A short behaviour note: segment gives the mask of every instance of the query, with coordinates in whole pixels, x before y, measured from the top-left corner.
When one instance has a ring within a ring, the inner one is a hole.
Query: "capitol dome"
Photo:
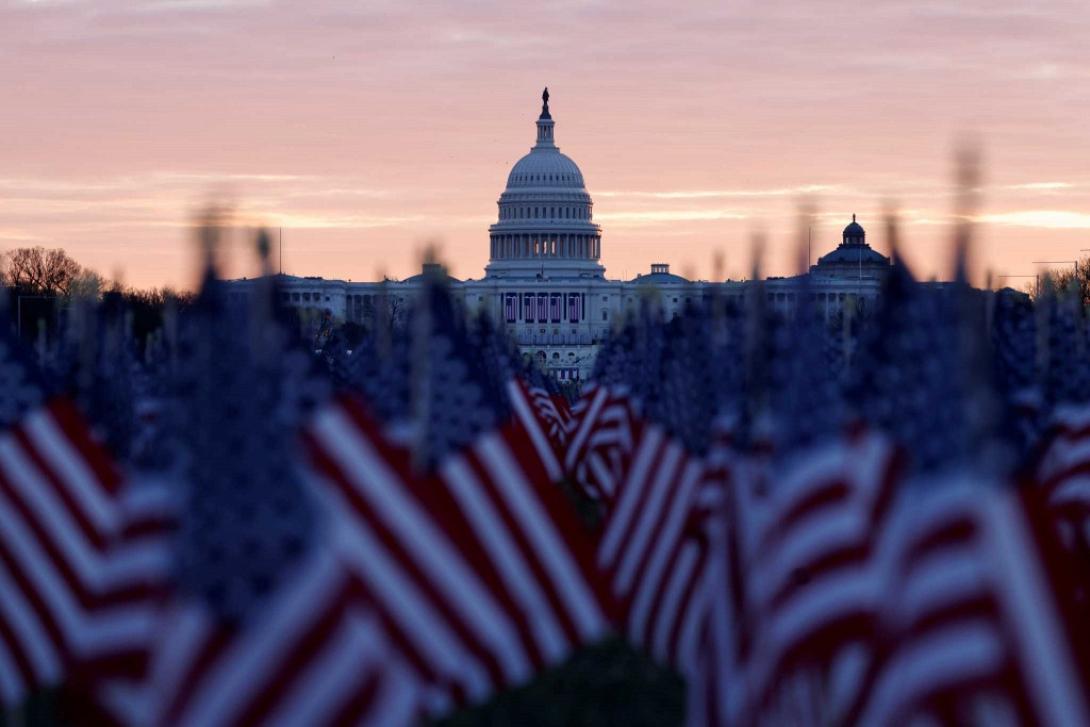
[[[548,105],[549,94],[547,88],[542,96],[543,106],[537,121],[536,145],[511,168],[505,189],[498,201],[498,221],[490,227],[490,261],[485,273],[491,277],[600,277],[604,271],[599,263],[601,230],[593,221],[593,204],[580,169],[571,158],[560,152],[554,141],[554,123]]]
[[[546,149],[538,149],[522,157],[512,168],[507,181],[507,189],[542,186],[551,187],[574,187],[584,190],[584,183],[581,171],[572,159],[553,147],[553,153],[544,153]]]

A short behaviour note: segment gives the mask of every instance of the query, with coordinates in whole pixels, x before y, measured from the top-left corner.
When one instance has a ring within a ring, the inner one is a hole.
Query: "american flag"
[[[668,323],[644,309],[602,347],[593,379],[574,408],[487,318],[467,324],[459,300],[429,277],[407,320],[377,322],[350,356],[342,341],[321,356],[344,393],[332,399],[272,313],[277,292],[259,289],[246,305],[226,306],[223,285],[212,278],[181,322],[181,343],[162,417],[178,429],[174,467],[154,474],[114,464],[133,432],[111,425],[132,392],[108,385],[133,363],[124,346],[101,350],[88,370],[67,352],[49,352],[77,401],[59,397],[13,338],[0,338],[0,702],[12,706],[46,686],[98,702],[85,718],[136,724],[413,724],[527,682],[613,631],[686,679],[689,724],[1086,723],[1090,630],[1084,615],[1090,587],[1090,370],[1086,322],[1077,302],[1046,296],[1032,303],[1000,294],[989,321],[965,284],[917,284],[897,260],[877,310],[868,312],[858,353],[849,324],[817,316],[803,281],[790,316],[767,310],[760,287],[746,322],[692,306]],[[596,531],[578,520],[562,489],[569,475],[598,497],[602,520]],[[80,345],[117,343],[109,325]]]
[[[284,339],[274,321],[256,309],[227,310],[221,284],[209,273],[197,303],[186,320],[179,389],[186,411],[180,474],[185,496],[178,515],[178,533],[172,547],[173,563],[160,569],[158,582],[165,592],[161,601],[143,610],[154,619],[154,635],[144,640],[150,666],[145,681],[100,680],[98,698],[115,719],[131,724],[282,724],[348,722],[411,724],[420,713],[417,683],[384,641],[363,588],[340,557],[314,498],[314,489],[294,453],[292,429],[297,401],[283,384]]]
[[[1025,498],[1003,483],[1012,464],[997,443],[1001,441],[989,417],[994,405],[978,362],[984,330],[979,295],[973,295],[962,281],[942,291],[926,291],[911,283],[898,264],[892,273],[879,352],[864,369],[874,385],[871,421],[883,424],[906,450],[911,468],[880,534],[880,571],[886,580],[876,654],[864,680],[858,719],[868,723],[904,722],[922,718],[949,722],[1082,723],[1087,717],[1079,646],[1071,649],[1073,623],[1066,605],[1070,594],[1045,557],[1051,535]],[[904,406],[907,421],[889,420],[891,400]]]
[[[640,423],[627,389],[622,386],[593,383],[586,386],[572,410],[564,462],[566,470],[588,496],[601,502],[606,508],[610,507],[630,463]]]
[[[1039,358],[1037,315],[1032,302],[1026,297],[1004,289],[995,294],[991,333],[993,356],[992,373],[1003,411],[1000,420],[1000,433],[1020,457],[1028,458],[1042,435],[1042,418],[1045,413],[1044,395],[1037,369]]]
[[[1090,573],[1090,404],[1067,403],[1057,406],[1053,412],[1048,443],[1037,466],[1036,478],[1043,490],[1058,531],[1064,543],[1084,572]]]
[[[511,379],[508,385],[508,392],[514,414],[521,426],[530,437],[538,457],[544,465],[548,476],[552,481],[560,480],[564,473],[561,463],[565,440],[564,426],[567,421],[546,389],[539,386],[528,385],[523,379]]]
[[[662,378],[660,369],[665,345],[665,332],[661,320],[642,309],[641,315],[603,345],[596,360],[593,382],[584,387],[580,398],[573,407],[565,458],[565,470],[590,498],[598,500],[606,512],[610,509],[630,466],[648,405],[658,399],[655,390]]]
[[[426,327],[419,331],[433,351],[423,352],[428,380],[413,389],[428,397],[428,457],[421,458],[395,440],[356,403],[346,399],[320,412],[309,432],[317,466],[326,481],[325,492],[339,516],[336,524],[353,569],[364,582],[395,643],[430,689],[429,709],[438,713],[453,703],[480,701],[498,688],[523,683],[543,667],[563,660],[575,647],[599,638],[608,630],[608,610],[594,584],[593,551],[562,492],[553,485],[558,466],[518,383],[509,382],[510,399],[497,406],[498,393],[477,379],[486,363],[474,358],[444,290],[437,285],[426,293]]]
[[[835,721],[851,707],[853,695],[836,692],[829,676],[848,651],[871,638],[882,595],[873,572],[874,540],[895,481],[895,450],[884,437],[862,430],[846,430],[840,384],[827,360],[829,350],[825,325],[811,310],[804,287],[793,321],[768,321],[762,328],[762,341],[751,342],[757,357],[750,366],[763,371],[766,409],[755,408],[755,420],[771,422],[770,450],[733,463],[725,512],[723,553],[709,563],[717,570],[713,609],[703,635],[705,642],[690,703],[692,712],[726,724],[735,721]]]
[[[940,290],[916,282],[903,262],[896,260],[884,288],[882,307],[863,344],[849,393],[859,417],[869,425],[887,433],[909,453],[914,470],[930,471],[960,462],[982,446],[981,436],[991,435],[990,407],[994,402],[980,394],[980,382],[987,382],[987,364],[978,368],[974,357],[983,345],[984,321],[975,319],[974,301],[964,281]]]
[[[74,679],[81,670],[132,675],[141,669],[142,645],[150,635],[152,623],[144,607],[152,595],[148,586],[160,561],[155,551],[131,540],[127,534],[122,480],[102,447],[91,438],[84,422],[71,405],[59,400],[26,414],[20,423],[0,436],[0,559],[4,595],[0,621],[0,672],[5,704],[15,704],[33,688],[56,685],[63,679]]]
[[[566,448],[568,433],[573,417],[570,404],[552,379],[535,367],[525,370],[517,379],[522,398],[529,404],[527,410],[533,412],[539,425],[544,431],[556,450],[558,457],[562,458]],[[522,409],[517,411],[524,420]],[[509,390],[513,402],[515,394]]]
[[[1045,354],[1044,387],[1047,400],[1052,404],[1033,474],[1043,491],[1056,527],[1074,565],[1081,572],[1083,589],[1090,589],[1090,365],[1086,360],[1088,340],[1078,301],[1061,295],[1053,295],[1041,302],[1046,312],[1044,318],[1047,331]]]
[[[737,534],[742,627],[751,635],[744,671],[750,711],[755,714],[775,714],[777,709],[801,709],[790,703],[800,680],[824,683],[847,649],[873,647],[874,622],[885,595],[876,576],[875,544],[898,473],[896,451],[882,435],[862,432],[841,436],[800,454],[792,467],[777,472],[771,482],[764,482],[767,473],[752,467],[741,469],[731,526]],[[846,708],[845,700],[857,695],[827,694],[819,701],[823,714],[810,714],[810,719],[831,718]]]
[[[666,434],[661,424],[649,424],[644,427],[630,467],[614,504],[607,516],[598,553],[598,563],[608,578],[615,597],[624,605],[623,625],[627,636],[658,659],[686,670],[694,662],[697,639],[704,615],[704,579],[708,554],[706,520],[718,501],[720,483],[707,480],[704,460],[689,453],[680,442]]]
[[[569,322],[575,323],[581,320],[582,316],[582,299],[581,294],[576,293],[572,293],[567,295],[568,305],[568,312]]]
[[[629,467],[607,515],[599,552],[599,564],[609,577],[616,597],[625,605],[624,627],[629,638],[659,659],[687,673],[692,671],[700,629],[706,612],[709,523],[713,511],[721,505],[726,472],[722,461],[712,463],[709,454],[715,400],[713,364],[704,336],[697,335],[707,324],[702,312],[690,309],[686,315],[665,326],[654,321],[643,324],[665,328],[664,337],[645,333],[644,340],[662,339],[666,344],[634,355],[661,356],[658,367],[664,378],[643,387],[645,400],[640,403],[649,418],[640,429]]]
[[[129,694],[111,692],[114,710],[131,724],[223,725],[246,724],[370,724],[409,725],[419,719],[421,694],[418,681],[385,636],[350,568],[339,560],[333,548],[318,544],[311,553],[285,571],[285,583],[261,603],[261,609],[238,626],[221,620],[205,604],[187,599],[173,599],[158,613],[163,628],[157,640],[149,677],[141,691]]]
[[[1085,724],[1090,717],[1086,697],[1085,628],[1079,628],[1066,604],[1066,592],[1049,562],[1050,532],[1024,496],[993,483],[954,477],[906,492],[883,531],[882,560],[888,591],[882,623],[881,645],[857,721],[869,724],[905,723],[921,719],[950,723],[1023,724]]]
[[[137,675],[143,667],[142,648],[153,626],[144,608],[153,595],[148,583],[162,563],[154,548],[145,548],[139,525],[141,518],[127,514],[125,483],[117,467],[71,403],[59,397],[48,400],[47,383],[4,321],[0,333],[0,367],[6,380],[0,390],[0,489],[0,638],[0,701],[14,706],[36,689],[66,682],[70,688],[82,684],[89,675]]]
[[[516,322],[518,318],[518,296],[514,293],[506,293],[504,296],[504,314],[505,322],[510,323]]]

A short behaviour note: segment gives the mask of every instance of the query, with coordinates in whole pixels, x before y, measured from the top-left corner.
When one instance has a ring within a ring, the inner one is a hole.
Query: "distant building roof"
[[[445,269],[441,264],[432,262],[424,262],[421,272],[407,278],[401,282],[410,283],[422,282],[430,276],[438,276],[447,278],[450,282],[461,282],[458,279],[448,275]]]
[[[670,273],[668,264],[662,263],[651,263],[651,273],[645,275],[639,274],[629,282],[636,283],[687,283],[692,282],[681,276]]]
[[[874,250],[867,245],[842,245],[818,259],[817,265],[819,268],[824,265],[839,264],[856,264],[889,266],[889,258]]]
[[[828,268],[838,268],[849,265],[869,267],[888,267],[890,263],[889,258],[874,250],[866,243],[865,230],[857,221],[853,213],[852,220],[844,229],[842,235],[842,241],[837,248],[818,259],[814,272],[828,272]]]

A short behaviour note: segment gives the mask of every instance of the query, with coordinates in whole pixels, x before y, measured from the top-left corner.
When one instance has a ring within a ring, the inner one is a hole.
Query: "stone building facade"
[[[585,379],[590,373],[600,342],[646,298],[654,302],[668,319],[684,309],[685,304],[715,293],[740,302],[753,281],[692,281],[673,273],[666,262],[653,264],[649,272],[626,281],[607,278],[601,262],[602,229],[594,220],[594,206],[579,166],[558,148],[546,89],[536,127],[536,144],[512,168],[498,202],[497,221],[489,227],[489,261],[481,279],[451,280],[452,288],[470,315],[485,312],[506,327],[524,354],[536,357],[559,380]],[[808,275],[762,280],[770,307],[786,311],[796,306],[798,295],[808,294],[828,317],[874,302],[891,261],[866,244],[865,231],[854,218],[843,232],[842,243],[811,267]],[[326,316],[337,322],[370,323],[378,307],[406,308],[425,280],[426,271],[402,281],[354,282],[311,277],[279,276],[282,301],[312,316]],[[232,280],[232,295],[244,298],[254,281]]]

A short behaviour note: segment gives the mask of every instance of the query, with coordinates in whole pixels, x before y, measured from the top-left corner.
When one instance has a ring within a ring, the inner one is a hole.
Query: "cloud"
[[[595,213],[595,220],[601,222],[607,222],[615,226],[636,226],[680,222],[692,222],[726,220],[743,220],[748,218],[747,214],[733,210],[705,209],[690,209],[686,210],[648,210]]]
[[[346,264],[370,268],[377,259],[398,274],[417,269],[410,247],[423,228],[445,232],[463,273],[479,275],[504,173],[527,146],[542,84],[552,87],[561,143],[606,190],[591,188],[613,266],[637,266],[624,242],[669,238],[673,259],[705,259],[710,239],[742,239],[754,220],[767,221],[771,243],[795,239],[795,200],[813,194],[825,209],[855,211],[880,240],[880,204],[885,198],[917,208],[902,215],[920,244],[947,237],[951,204],[949,141],[961,130],[978,131],[988,153],[986,200],[994,255],[1015,269],[1041,244],[1067,244],[1085,228],[1085,121],[1090,101],[1079,82],[1090,67],[1090,6],[1083,0],[1058,0],[1030,5],[1020,0],[874,0],[864,9],[828,0],[798,3],[563,0],[510,7],[495,0],[466,3],[317,0],[305,4],[259,0],[0,0],[0,86],[6,90],[0,216],[7,231],[63,244],[105,270],[123,264],[136,279],[155,282],[179,266],[150,260],[184,237],[162,227],[186,225],[188,212],[215,195],[232,199],[256,222],[308,226],[298,253],[313,274],[338,274]],[[847,221],[839,214],[823,217],[836,232]]]
[[[18,229],[4,229],[0,228],[0,244],[7,242],[26,243],[40,241],[42,238],[24,230]]]
[[[982,215],[974,218],[975,221],[987,224],[1032,228],[1063,230],[1090,229],[1090,213],[1067,210],[1024,210]]]
[[[1036,191],[1047,192],[1071,190],[1077,186],[1075,184],[1067,182],[1031,182],[1017,184],[1001,185],[996,189],[1015,191]]]
[[[594,197],[606,198],[686,199],[743,198],[771,198],[804,196],[830,192],[843,192],[844,188],[838,185],[826,184],[810,184],[801,186],[766,189],[676,190],[652,191],[612,191],[596,192]]]
[[[245,209],[236,213],[234,218],[237,223],[250,226],[285,227],[295,229],[366,229],[420,224],[425,218],[418,215],[397,216],[393,215],[343,214],[326,215],[285,212],[265,212]]]

